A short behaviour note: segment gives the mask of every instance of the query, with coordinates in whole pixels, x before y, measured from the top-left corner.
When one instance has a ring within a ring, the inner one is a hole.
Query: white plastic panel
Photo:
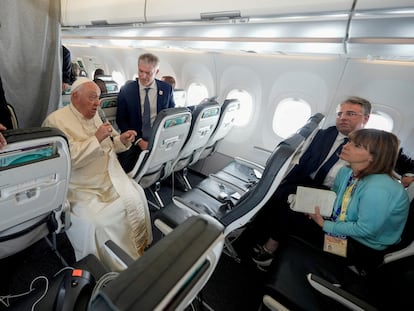
[[[133,23],[138,22],[144,22],[145,0],[76,0],[61,0],[61,24],[65,26],[92,25],[97,24],[101,25],[108,24]]]
[[[147,0],[146,18],[148,22],[176,21],[183,20],[200,20],[200,13],[227,12],[240,12],[241,17],[258,17],[284,15],[291,15],[306,13],[331,12],[338,11],[350,11],[353,0],[317,0],[313,1],[305,0],[281,0],[277,1],[273,0],[257,0],[253,2],[248,0],[231,1],[215,0],[173,0],[169,1],[161,0]]]
[[[393,1],[385,0],[358,0],[355,7],[355,10],[362,10],[383,9],[402,8],[407,7],[414,7],[414,1],[412,0],[391,0]]]
[[[348,54],[352,57],[367,57],[372,60],[389,60],[414,61],[414,41],[412,35],[414,31],[414,0],[388,1],[358,0],[350,25],[348,43]]]

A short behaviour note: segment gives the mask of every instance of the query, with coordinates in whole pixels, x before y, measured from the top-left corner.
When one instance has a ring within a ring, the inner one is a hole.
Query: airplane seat
[[[179,153],[182,149],[187,138],[190,128],[192,116],[190,111],[184,107],[164,109],[158,113],[153,125],[151,135],[148,142],[148,150],[142,151],[132,171],[127,174],[144,188],[148,188],[154,184],[159,183],[160,179],[165,179],[172,171],[173,162],[177,159]],[[160,208],[164,206],[156,190],[153,194]]]
[[[116,123],[117,103],[118,93],[109,93],[105,94],[101,94],[100,99],[100,106],[106,117],[106,118],[117,131],[119,131],[119,129]]]
[[[10,113],[11,122],[12,126],[12,129],[16,129],[19,128],[18,122],[17,115],[14,108],[11,104],[7,103],[7,107]]]
[[[233,126],[239,109],[240,109],[240,101],[237,99],[226,99],[221,106],[220,115],[218,120],[217,125],[205,146],[197,151],[194,155],[192,160],[189,165],[193,165],[198,161],[207,157],[214,153],[216,149],[219,142],[229,133]]]
[[[255,188],[260,179],[265,168],[257,166],[252,162],[241,159],[236,157],[232,165],[227,166],[225,171],[221,171],[209,175],[209,177],[200,182],[197,186],[198,189],[214,198],[214,199],[230,205],[231,206],[237,203],[238,200],[247,192]],[[316,132],[313,121],[311,121],[300,129],[297,134],[303,137],[306,141],[310,139],[312,134]],[[242,173],[238,175],[244,175],[246,179],[235,177],[240,171]],[[299,157],[300,151],[295,152],[295,157]],[[315,115],[315,119],[317,120],[322,115]],[[267,161],[268,164],[272,159],[271,155]],[[191,194],[186,194],[183,196],[191,196]],[[311,124],[310,129],[308,124]]]
[[[0,151],[0,259],[10,256],[28,247],[43,238],[47,238],[49,234],[56,235],[69,227],[70,221],[66,200],[71,164],[68,143],[63,133],[55,128],[28,128],[7,130],[3,132],[8,143],[4,149]]]
[[[11,310],[29,310],[35,303],[38,310],[126,310],[185,310],[196,298],[202,300],[197,296],[211,276],[217,265],[223,248],[223,226],[216,220],[210,217],[200,215],[188,219],[174,230],[171,234],[163,238],[150,248],[138,259],[130,262],[127,268],[119,273],[108,271],[96,257],[91,255],[76,263],[74,268],[70,267],[61,271],[51,280],[50,285],[43,298],[38,298],[45,289],[36,286],[25,298],[20,297],[16,300],[10,299]],[[128,256],[114,245],[114,256]]]
[[[283,310],[281,306],[288,309],[325,310],[412,310],[414,306],[414,301],[411,296],[414,285],[414,225],[413,221],[414,213],[414,201],[412,201],[408,218],[401,241],[395,247],[390,247],[381,264],[371,272],[361,274],[347,266],[334,255],[328,254],[300,239],[292,236],[278,251],[274,260],[269,270],[262,304],[271,310]],[[292,260],[292,258],[301,258],[304,260]]]
[[[100,291],[92,301],[90,310],[112,310],[113,305],[124,310],[183,310],[192,302],[208,281],[218,263],[224,244],[223,226],[216,220],[208,216],[199,215],[190,218],[179,226],[169,235],[163,238],[148,250],[136,261],[107,286]],[[132,287],[131,284],[138,284]]]
[[[71,100],[71,98],[70,89],[69,91],[65,91],[64,95],[63,93],[62,95],[61,102],[58,108],[61,108],[66,106],[70,104]]]
[[[191,215],[204,214],[209,215],[219,220],[224,226],[226,239],[224,252],[237,260],[238,256],[232,244],[239,236],[243,228],[265,204],[273,194],[291,167],[291,160],[299,153],[304,142],[313,132],[317,130],[318,125],[323,118],[323,114],[316,114],[310,118],[307,124],[295,134],[281,142],[275,149],[269,158],[262,176],[252,191],[245,192],[240,198],[234,197],[234,193],[224,191],[227,189],[209,189],[197,187],[179,197],[173,197],[173,202],[156,215],[154,223],[160,230],[163,234],[168,234],[172,229]],[[217,183],[212,182],[213,187],[217,187]],[[210,182],[210,177],[206,179]]]
[[[205,191],[213,194],[213,193],[218,191],[232,194],[236,194],[238,198],[245,193],[255,188],[256,185],[262,176],[265,167],[257,163],[236,156],[231,162],[217,172],[209,175],[210,179],[214,180],[213,186],[204,187],[207,182],[204,182],[197,185]],[[313,126],[310,127],[306,124],[297,132],[306,138],[308,144],[316,133]],[[302,154],[298,152],[292,161],[292,165],[295,164],[301,155]]]
[[[220,111],[220,106],[215,99],[208,99],[197,105],[192,112],[191,127],[186,141],[177,158],[173,164],[171,171],[166,175],[168,176],[174,172],[180,172],[183,174],[176,174],[180,181],[184,184],[186,189],[190,189],[192,188],[186,176],[186,170],[187,168],[193,160],[193,156],[206,145],[218,122]]]

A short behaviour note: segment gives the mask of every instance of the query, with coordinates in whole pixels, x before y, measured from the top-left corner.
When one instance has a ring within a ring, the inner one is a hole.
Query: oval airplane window
[[[186,91],[182,89],[175,89],[174,91],[173,98],[174,96],[175,107],[185,107],[186,105]]]
[[[189,106],[198,105],[201,101],[208,97],[208,91],[206,86],[200,83],[192,83],[188,88],[187,94],[187,98],[186,102],[188,107]]]
[[[252,113],[253,103],[252,97],[247,91],[238,89],[234,89],[229,92],[226,98],[227,99],[237,99],[240,101],[240,105],[239,114],[238,114],[234,124],[237,126],[243,126],[247,124],[250,119]]]
[[[387,114],[383,112],[379,111],[375,111],[377,112],[372,112],[368,121],[365,127],[366,128],[371,128],[378,129],[390,132],[392,132],[394,125],[393,119]]]
[[[113,71],[112,74],[112,79],[118,84],[119,88],[125,84],[126,80],[122,73],[118,71]]]
[[[279,137],[286,138],[295,133],[298,129],[304,125],[311,115],[311,109],[309,104],[305,101],[301,99],[293,98],[286,98],[279,102],[274,114],[273,121],[273,130]]]

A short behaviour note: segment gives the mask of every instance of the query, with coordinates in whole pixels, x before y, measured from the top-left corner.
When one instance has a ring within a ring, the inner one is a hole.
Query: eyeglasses
[[[358,113],[353,111],[348,111],[344,112],[338,112],[336,113],[338,118],[342,117],[344,114],[347,118],[348,117],[352,118],[358,116],[358,115],[360,116],[364,115],[362,113]]]

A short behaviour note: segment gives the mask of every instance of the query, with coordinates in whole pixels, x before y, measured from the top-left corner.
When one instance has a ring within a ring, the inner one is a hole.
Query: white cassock
[[[120,266],[110,257],[103,247],[105,242],[110,239],[135,259],[141,255],[144,249],[152,240],[151,222],[147,202],[144,191],[138,184],[125,174],[117,159],[116,153],[127,150],[120,140],[120,135],[113,130],[113,142],[109,137],[100,143],[94,135],[102,122],[98,115],[89,120],[84,118],[80,112],[71,104],[50,114],[43,123],[43,126],[59,128],[65,134],[69,142],[72,167],[68,192],[68,197],[71,207],[71,226],[68,230],[67,234],[75,250],[76,259],[78,260],[89,254],[94,254],[113,270],[120,270]]]

